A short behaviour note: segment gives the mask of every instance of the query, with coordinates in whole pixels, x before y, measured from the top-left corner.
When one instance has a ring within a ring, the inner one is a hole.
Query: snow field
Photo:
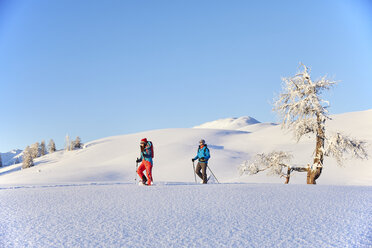
[[[160,183],[152,187],[140,187],[133,184],[115,183],[72,184],[19,187],[0,187],[0,247],[6,247],[363,247],[372,247],[372,188],[363,186],[325,186],[258,184],[219,184],[199,185],[175,183]]]

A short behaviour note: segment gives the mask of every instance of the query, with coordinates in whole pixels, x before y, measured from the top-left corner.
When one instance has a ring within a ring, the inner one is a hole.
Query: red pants
[[[151,162],[144,160],[143,160],[139,167],[138,166],[137,173],[141,179],[142,179],[144,175],[143,171],[146,170],[147,178],[147,184],[150,185],[153,180],[152,179],[152,166]]]

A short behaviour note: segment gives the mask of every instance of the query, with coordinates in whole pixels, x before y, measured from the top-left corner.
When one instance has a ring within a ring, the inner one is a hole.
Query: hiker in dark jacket
[[[204,139],[200,140],[200,144],[198,149],[196,157],[193,158],[192,161],[198,160],[198,163],[195,172],[202,180],[203,184],[206,184],[208,180],[207,178],[207,174],[206,172],[208,164],[208,161],[210,157],[210,153],[208,148],[206,144]]]

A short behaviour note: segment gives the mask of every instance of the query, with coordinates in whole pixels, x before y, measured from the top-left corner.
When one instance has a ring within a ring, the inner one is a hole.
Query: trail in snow
[[[161,183],[153,187],[139,187],[132,184],[104,184],[51,185],[27,186],[14,189],[3,187],[0,193],[0,246],[5,247],[372,247],[372,187],[286,185],[230,184],[193,185],[185,183]]]

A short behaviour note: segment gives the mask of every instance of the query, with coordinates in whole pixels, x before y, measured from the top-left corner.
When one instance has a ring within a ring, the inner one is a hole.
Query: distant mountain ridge
[[[6,153],[0,153],[2,161],[3,166],[6,166],[11,165],[17,162],[17,161],[20,162],[22,161],[23,150],[18,149],[14,149]]]

